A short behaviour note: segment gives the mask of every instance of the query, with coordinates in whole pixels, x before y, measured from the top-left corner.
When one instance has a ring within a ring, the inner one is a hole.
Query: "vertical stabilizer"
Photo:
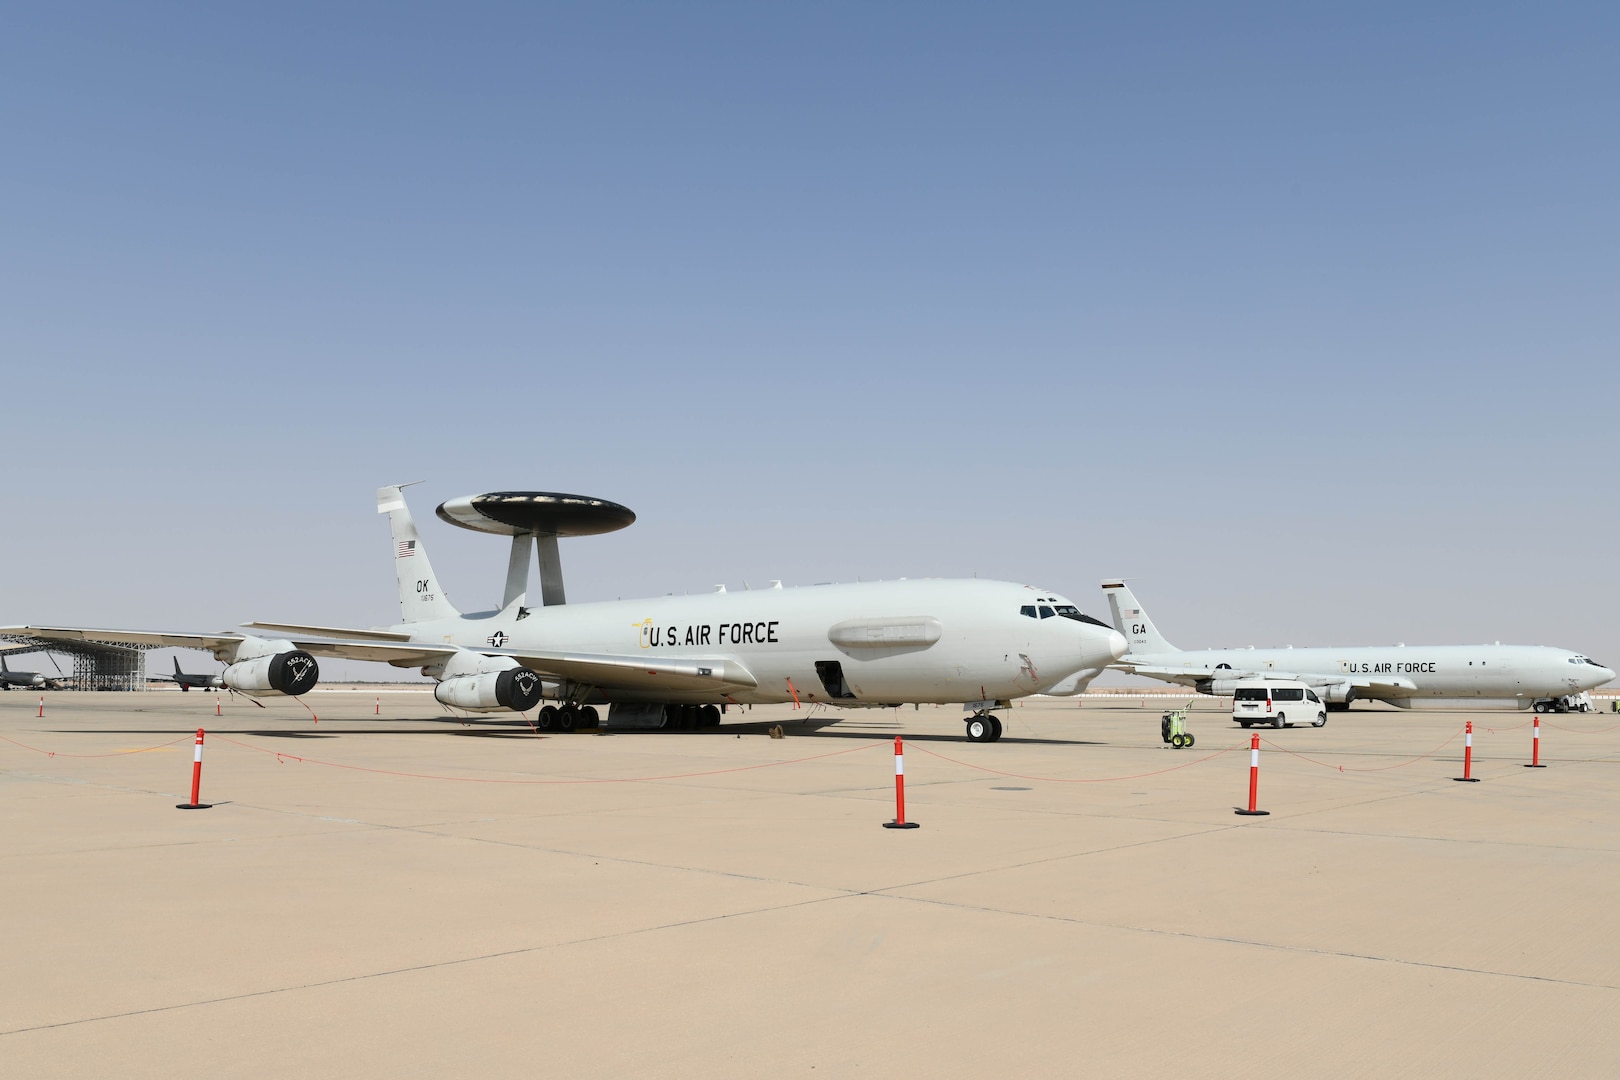
[[[1126,639],[1128,644],[1128,655],[1179,652],[1158,631],[1130,589],[1121,578],[1102,581],[1102,587],[1107,597],[1114,626]]]
[[[434,573],[402,493],[403,484],[377,488],[377,512],[388,514],[392,533],[394,561],[398,583],[403,623],[411,623],[459,617],[460,612],[451,605]]]

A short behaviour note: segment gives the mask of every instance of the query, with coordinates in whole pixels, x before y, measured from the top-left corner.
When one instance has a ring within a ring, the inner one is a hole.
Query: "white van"
[[[1302,683],[1291,681],[1258,679],[1239,683],[1233,691],[1233,719],[1245,729],[1262,724],[1280,728],[1309,721],[1314,727],[1323,727],[1327,721],[1326,707],[1314,690]]]

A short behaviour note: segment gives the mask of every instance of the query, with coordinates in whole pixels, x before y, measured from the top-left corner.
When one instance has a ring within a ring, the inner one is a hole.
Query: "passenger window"
[[[1044,620],[1055,616],[1055,613],[1051,607],[1046,605],[1039,606],[1039,617]]]
[[[1032,605],[1025,605],[1020,608],[1020,614],[1027,617],[1036,618],[1036,608]]]

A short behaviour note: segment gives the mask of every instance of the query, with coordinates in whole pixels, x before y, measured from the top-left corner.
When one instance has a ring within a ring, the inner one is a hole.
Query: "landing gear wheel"
[[[1003,732],[1003,725],[1001,720],[992,714],[989,719],[992,729],[992,733],[989,741],[995,742],[1001,739]]]
[[[1279,712],[1272,721],[1272,725],[1274,729],[1281,729],[1287,726],[1284,714]]]
[[[542,731],[549,731],[555,726],[558,718],[558,711],[554,706],[546,705],[539,710],[536,721],[537,728]]]
[[[585,706],[579,712],[579,726],[585,728],[598,728],[600,724],[600,714],[594,706]]]
[[[557,719],[559,729],[564,732],[573,732],[578,724],[579,716],[578,711],[573,705],[568,705],[558,710]]]
[[[704,727],[717,727],[721,721],[720,711],[718,707],[712,704],[702,706],[699,711],[699,726]]]
[[[969,741],[978,742],[991,741],[993,728],[990,723],[990,718],[983,714],[976,714],[967,721],[967,737]]]
[[[1327,715],[1325,711],[1319,713],[1316,719],[1313,723],[1313,726],[1319,728],[1325,726],[1327,719]]]

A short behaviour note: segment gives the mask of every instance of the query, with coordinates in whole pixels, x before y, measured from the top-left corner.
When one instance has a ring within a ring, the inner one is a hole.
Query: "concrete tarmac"
[[[1620,941],[1610,921],[1620,894],[1620,731],[1607,713],[1545,718],[1541,769],[1529,770],[1529,715],[1352,711],[1317,729],[1264,730],[1259,819],[1234,816],[1248,789],[1248,736],[1208,700],[1193,714],[1194,749],[1164,748],[1157,716],[1172,703],[1041,701],[1013,709],[1000,744],[966,744],[955,708],[850,713],[758,708],[714,731],[540,736],[515,716],[456,721],[420,692],[386,694],[318,692],[308,698],[320,720],[286,699],[261,710],[237,698],[216,719],[212,693],[53,694],[0,694],[4,979],[0,981],[0,1075],[21,1077],[808,1076],[1610,1076],[1620,1055]],[[906,735],[909,832],[879,828],[893,816],[892,735]],[[201,811],[185,811],[194,730],[208,729]],[[1467,718],[1476,721],[1474,784],[1457,783]]]

